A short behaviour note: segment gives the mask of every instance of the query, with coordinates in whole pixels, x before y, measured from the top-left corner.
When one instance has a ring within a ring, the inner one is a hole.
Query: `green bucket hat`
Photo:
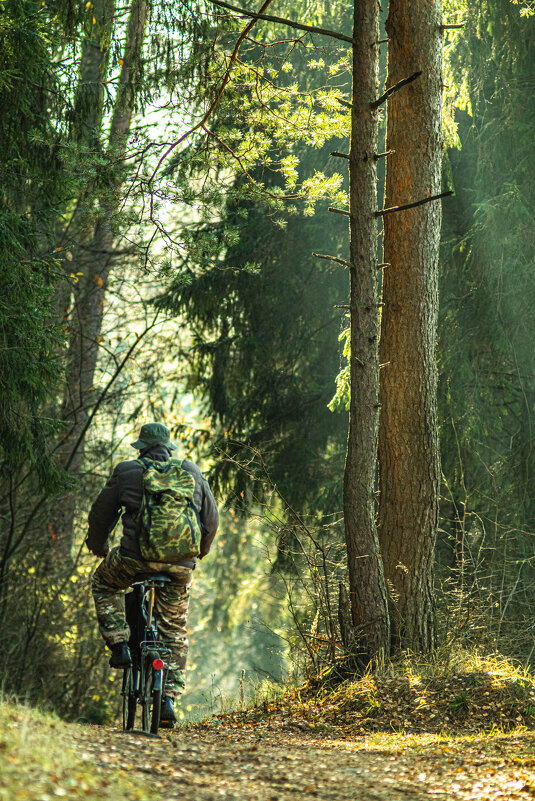
[[[142,426],[137,440],[131,444],[135,449],[142,450],[152,445],[161,444],[173,450],[178,447],[170,441],[170,430],[164,425],[160,423],[150,423]]]

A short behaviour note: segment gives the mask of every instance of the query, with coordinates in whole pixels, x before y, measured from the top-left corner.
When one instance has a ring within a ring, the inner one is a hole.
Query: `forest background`
[[[191,657],[184,709],[190,715],[217,708],[224,696],[266,693],[266,687],[336,664],[341,648],[337,610],[338,584],[347,577],[341,502],[347,434],[348,276],[342,264],[314,256],[328,252],[345,261],[348,221],[327,208],[347,204],[347,177],[337,153],[348,151],[349,113],[339,101],[350,93],[350,56],[347,42],[266,21],[254,25],[229,63],[246,21],[209,3],[98,0],[84,4],[13,0],[0,8],[1,248],[0,539],[0,671],[6,692],[47,702],[66,715],[104,721],[116,708],[117,692],[96,627],[88,585],[94,561],[83,549],[88,508],[117,461],[131,457],[130,444],[143,421],[162,420],[181,444],[181,453],[201,463],[224,510],[214,552],[199,566],[190,615]],[[505,654],[529,665],[533,657],[533,418],[535,382],[532,348],[534,157],[533,153],[535,32],[532,9],[506,0],[447,1],[443,20],[465,26],[445,31],[443,186],[456,194],[444,201],[439,282],[438,401],[442,478],[435,581],[438,643]],[[352,3],[279,0],[275,14],[351,35]],[[385,83],[386,53],[380,59]]]

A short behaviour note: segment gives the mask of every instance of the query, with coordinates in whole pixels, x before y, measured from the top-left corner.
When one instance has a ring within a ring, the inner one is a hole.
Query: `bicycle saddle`
[[[131,583],[143,583],[152,582],[162,584],[171,582],[171,578],[169,575],[162,573],[139,573],[134,576]]]

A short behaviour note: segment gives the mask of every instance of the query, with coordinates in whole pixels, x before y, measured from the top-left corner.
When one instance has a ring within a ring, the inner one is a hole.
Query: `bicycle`
[[[161,704],[165,687],[166,669],[165,660],[169,658],[171,651],[164,643],[158,640],[157,619],[154,612],[155,589],[171,581],[168,575],[161,573],[140,573],[135,576],[131,583],[132,592],[127,594],[125,601],[126,617],[131,633],[129,643],[132,660],[132,666],[124,668],[122,689],[123,705],[123,731],[130,730],[134,727],[137,705],[141,705],[142,717],[142,730],[147,733],[157,734],[160,727],[172,728],[174,724],[170,722],[160,724]]]

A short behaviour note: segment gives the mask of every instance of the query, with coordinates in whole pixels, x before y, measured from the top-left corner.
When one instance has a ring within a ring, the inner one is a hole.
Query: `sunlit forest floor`
[[[262,701],[255,707],[215,717],[152,737],[135,730],[124,734],[118,726],[99,726],[65,722],[30,707],[7,703],[0,704],[0,800],[5,801],[52,801],[56,798],[135,800],[191,799],[205,801],[227,798],[236,801],[284,801],[319,798],[340,801],[347,799],[397,801],[438,797],[446,799],[532,799],[535,795],[535,690],[531,676],[503,661],[474,662],[470,672],[426,675],[413,671],[379,674],[330,688],[331,676],[313,680],[279,698]]]
[[[437,797],[447,799],[530,799],[535,795],[535,736],[524,730],[467,735],[378,733],[349,738],[332,734],[308,735],[289,726],[260,730],[248,725],[238,728],[229,721],[215,726],[184,728],[157,738],[137,732],[124,733],[117,728],[59,723],[26,709],[2,708],[2,784],[0,798],[12,801],[51,801],[56,798],[115,799],[152,799],[156,800],[188,798],[203,801],[220,799],[274,801],[311,798],[397,801]]]

